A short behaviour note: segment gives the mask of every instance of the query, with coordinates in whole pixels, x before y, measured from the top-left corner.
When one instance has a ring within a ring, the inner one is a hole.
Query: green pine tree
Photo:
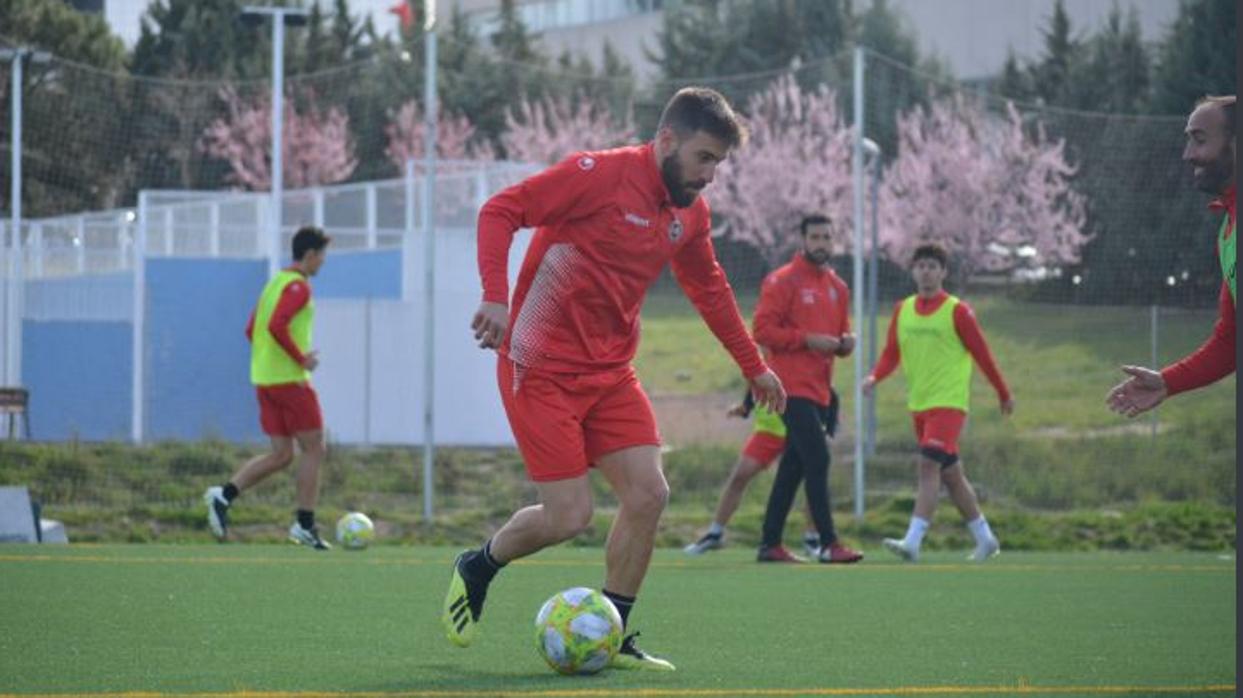
[[[136,176],[135,167],[123,146],[131,132],[129,96],[133,86],[124,74],[125,51],[121,40],[112,34],[101,16],[81,14],[59,0],[10,0],[0,3],[0,29],[7,43],[51,54],[51,63],[23,63],[23,215],[38,216],[117,206],[126,200]],[[0,64],[2,106],[6,127],[9,113],[11,66]],[[6,166],[0,176],[0,189],[8,193],[11,176]]]
[[[1237,90],[1236,54],[1237,50],[1236,18],[1238,10],[1236,0],[1180,0],[1179,13],[1157,52],[1157,64],[1154,75],[1153,112],[1168,114],[1187,114],[1197,99],[1207,94],[1235,94]]]

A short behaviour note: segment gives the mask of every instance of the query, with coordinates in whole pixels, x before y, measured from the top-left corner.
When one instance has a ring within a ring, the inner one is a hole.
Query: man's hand
[[[1012,415],[1015,409],[1016,404],[1014,399],[1010,398],[1001,402],[1000,407],[1001,413],[1006,416]]]
[[[318,356],[318,350],[313,350],[305,353],[301,364],[304,369],[308,371],[314,371],[319,363]]]
[[[479,342],[479,348],[499,348],[503,342],[508,327],[509,315],[507,305],[487,301],[481,303],[472,320],[471,327],[474,332],[474,339]]]
[[[807,334],[805,340],[806,347],[811,350],[821,354],[828,355],[837,351],[841,345],[839,338],[825,334]]]
[[[856,336],[852,333],[844,333],[839,340],[839,346],[835,353],[842,356],[846,356],[852,352],[856,345]]]
[[[865,397],[869,398],[873,397],[875,391],[875,387],[877,383],[876,379],[873,376],[869,375],[864,380],[861,387],[862,395]]]
[[[1131,377],[1111,389],[1107,397],[1107,403],[1111,410],[1129,417],[1134,417],[1157,406],[1168,397],[1168,389],[1161,375],[1158,371],[1136,366],[1123,366],[1122,371]]]
[[[757,405],[761,405],[778,414],[784,413],[786,405],[786,393],[779,379],[773,371],[767,370],[750,381],[751,391]]]

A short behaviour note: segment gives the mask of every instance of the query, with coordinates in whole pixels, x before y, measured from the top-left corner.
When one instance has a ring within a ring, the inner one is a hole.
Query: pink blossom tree
[[[713,211],[721,221],[716,234],[751,244],[761,252],[771,267],[783,263],[799,243],[798,224],[806,214],[825,214],[832,220],[843,250],[848,248],[852,222],[851,131],[843,125],[834,91],[823,85],[813,91],[804,91],[791,76],[784,76],[749,99],[744,113],[751,133],[749,143],[731,154],[718,169],[716,179],[706,192]]]
[[[530,101],[524,97],[516,109],[506,112],[506,130],[500,138],[509,160],[550,164],[560,160],[570,153],[582,150],[601,150],[633,142],[636,133],[632,115],[629,111],[617,122],[606,107],[590,99],[562,96],[544,100]]]
[[[357,166],[353,141],[349,131],[349,116],[335,106],[323,111],[316,108],[313,94],[306,94],[303,101],[308,105],[300,110],[293,99],[286,100],[283,118],[282,159],[283,185],[293,188],[329,184],[347,179]],[[226,160],[231,166],[230,181],[250,190],[266,190],[271,188],[271,103],[265,95],[249,100],[243,99],[232,87],[221,89],[220,95],[228,110],[227,115],[212,122],[205,130],[199,142],[200,149],[208,155]]]
[[[394,112],[390,112],[390,120],[386,128],[388,143],[385,153],[391,162],[397,167],[399,172],[403,171],[407,160],[420,160],[424,158],[426,123],[422,108],[418,102],[411,99]],[[436,153],[439,158],[451,160],[494,160],[494,153],[490,143],[473,141],[477,130],[467,117],[450,115],[438,107],[436,134]]]
[[[920,107],[898,118],[899,151],[896,160],[886,169],[882,186],[880,244],[887,257],[904,265],[915,246],[928,241],[942,242],[953,255],[961,281],[980,271],[1004,272],[1022,268],[1054,267],[1078,262],[1081,249],[1090,237],[1085,234],[1085,198],[1070,186],[1076,170],[1066,159],[1063,140],[1049,140],[1041,124],[1029,129],[1012,103],[1003,118],[989,115],[960,96],[935,102],[927,109]]]

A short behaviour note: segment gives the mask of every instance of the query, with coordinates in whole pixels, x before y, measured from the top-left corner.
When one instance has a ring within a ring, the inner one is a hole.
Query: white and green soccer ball
[[[358,550],[366,548],[375,536],[375,528],[371,519],[361,512],[350,512],[340,518],[336,526],[336,535],[338,543],[347,549]]]
[[[542,605],[535,619],[535,643],[538,651],[551,668],[562,674],[593,674],[608,666],[620,648],[623,632],[621,617],[613,603],[599,591],[583,587],[575,587],[555,594]]]

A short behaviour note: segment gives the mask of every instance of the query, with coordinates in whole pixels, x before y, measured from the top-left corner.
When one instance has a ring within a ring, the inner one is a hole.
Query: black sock
[[[226,482],[222,489],[222,493],[227,503],[231,503],[240,493],[239,489],[232,482]]]
[[[636,597],[629,597],[616,594],[605,589],[602,594],[611,601],[617,609],[621,617],[623,630],[627,627],[629,615],[636,601]]]
[[[463,559],[463,574],[470,581],[476,582],[485,586],[490,583],[500,569],[507,564],[498,561],[491,555],[491,538],[481,548],[466,555]]]
[[[309,510],[304,510],[300,509],[296,512],[298,524],[305,530],[309,530],[313,529],[315,525],[314,512]]]

